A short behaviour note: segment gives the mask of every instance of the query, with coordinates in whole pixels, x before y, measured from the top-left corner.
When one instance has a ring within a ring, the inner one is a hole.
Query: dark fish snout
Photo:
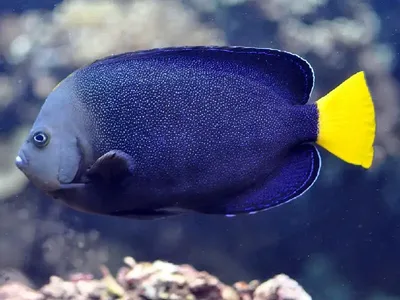
[[[15,165],[21,170],[22,170],[26,169],[28,165],[28,161],[23,153],[24,152],[19,152],[15,160]]]

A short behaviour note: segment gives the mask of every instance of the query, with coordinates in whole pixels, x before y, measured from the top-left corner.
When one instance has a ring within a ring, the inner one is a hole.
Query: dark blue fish
[[[362,72],[356,74],[314,104],[307,104],[314,84],[314,76],[311,66],[299,56],[278,50],[236,47],[178,47],[126,53],[101,59],[74,72],[59,84],[47,98],[16,160],[16,164],[36,186],[78,210],[101,214],[141,218],[156,218],[178,214],[189,210],[202,213],[231,215],[245,213],[253,213],[287,203],[307,191],[317,179],[322,163],[315,143],[347,162],[369,168],[372,164],[375,133],[374,107]]]

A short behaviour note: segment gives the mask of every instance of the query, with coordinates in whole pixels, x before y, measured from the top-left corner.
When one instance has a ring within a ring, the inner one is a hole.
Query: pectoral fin
[[[96,162],[87,170],[86,175],[90,180],[95,181],[100,181],[104,183],[110,183],[117,182],[125,178],[134,174],[134,165],[132,157],[126,153],[122,151],[118,150],[113,150],[108,152],[96,160]]]

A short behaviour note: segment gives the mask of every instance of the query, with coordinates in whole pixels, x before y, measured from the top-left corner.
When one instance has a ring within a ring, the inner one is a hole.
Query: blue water
[[[236,5],[228,5],[223,1],[209,1],[217,4],[210,11],[190,0],[174,0],[192,13],[189,18],[197,18],[196,24],[205,24],[221,33],[225,44],[279,48],[298,53],[307,59],[314,68],[316,76],[316,86],[312,101],[326,93],[350,75],[362,69],[366,71],[377,108],[379,159],[370,172],[345,164],[322,150],[323,166],[320,179],[309,193],[290,204],[257,215],[232,218],[192,215],[151,222],[115,219],[79,213],[51,200],[30,185],[0,198],[0,269],[10,267],[20,270],[38,287],[47,282],[50,275],[57,274],[63,276],[75,270],[97,272],[99,263],[106,263],[114,271],[121,265],[123,256],[132,255],[138,260],[164,259],[176,263],[188,263],[214,274],[227,283],[243,280],[266,279],[279,273],[285,273],[298,281],[314,299],[334,300],[339,299],[400,299],[400,265],[398,257],[400,246],[400,199],[399,195],[400,163],[399,157],[400,129],[396,112],[400,112],[400,65],[399,61],[400,45],[400,1],[354,1],[352,6],[345,1],[331,0],[309,13],[299,16],[292,10],[276,19],[262,9],[262,1],[241,1]],[[33,12],[47,21],[54,8],[65,3],[52,0],[0,1],[0,37],[11,35],[10,39],[0,38],[0,76],[8,78],[10,84],[0,87],[0,144],[9,145],[19,129],[32,123],[46,93],[38,92],[49,77],[58,81],[85,61],[67,62],[80,54],[77,48],[71,48],[68,38],[64,37],[54,43],[40,44],[38,36],[46,36],[46,27],[34,22],[22,29],[11,28]],[[351,21],[357,18],[370,20],[359,28],[350,25],[344,32],[355,34],[369,27],[356,42],[338,42],[323,56],[335,31],[316,38],[309,31],[296,42],[296,27],[291,25],[294,19],[317,30],[325,26],[320,20],[331,21],[341,16]],[[148,31],[153,21],[148,20],[144,24],[143,37],[150,37],[141,44],[133,39],[129,44],[130,48],[151,46],[151,34],[156,38],[164,29],[161,22],[152,32]],[[197,40],[188,33],[182,33],[178,39],[165,33],[160,46],[169,46],[173,43],[183,44]],[[16,40],[20,35],[34,42],[28,54],[18,61],[15,53],[24,49],[26,43]],[[0,153],[0,173],[7,173],[7,154]],[[118,45],[119,39],[113,36],[102,36],[98,40]],[[181,15],[177,14],[162,21],[180,24]],[[81,33],[70,26],[72,40]],[[117,27],[127,23],[113,19]],[[94,254],[92,259],[86,259],[91,248]],[[16,21],[4,25],[11,15]],[[130,49],[117,46],[116,51],[126,51]],[[368,38],[376,30],[374,39]],[[10,87],[12,92],[6,93],[6,87]],[[105,33],[100,30],[90,35]],[[109,1],[116,4],[127,1]],[[63,52],[67,48],[74,51]]]

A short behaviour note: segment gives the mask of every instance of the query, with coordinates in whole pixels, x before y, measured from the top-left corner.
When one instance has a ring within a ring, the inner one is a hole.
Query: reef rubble
[[[286,275],[280,274],[264,282],[256,280],[249,282],[237,282],[231,286],[222,282],[216,277],[204,271],[199,271],[189,265],[178,265],[158,260],[154,262],[137,262],[131,257],[124,257],[125,266],[119,269],[115,277],[110,272],[107,267],[101,265],[100,270],[102,274],[101,278],[96,279],[92,274],[75,273],[64,279],[53,275],[47,284],[36,290],[19,281],[9,281],[0,286],[0,300],[21,300],[86,299],[98,300],[113,299],[122,299],[127,300],[146,299],[197,300],[195,299],[210,300],[305,300],[313,299],[297,282]]]

